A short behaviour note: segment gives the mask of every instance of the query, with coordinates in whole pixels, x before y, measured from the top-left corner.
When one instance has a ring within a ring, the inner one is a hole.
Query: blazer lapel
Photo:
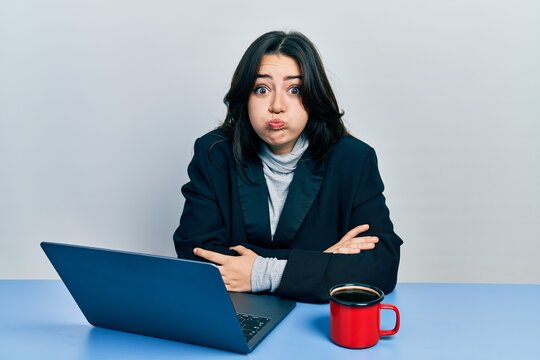
[[[269,216],[268,195],[268,191],[263,172],[261,160],[253,161],[244,169],[237,167],[238,190],[248,242],[261,247],[269,248],[271,245],[271,237]]]
[[[307,151],[299,161],[289,188],[288,194],[278,224],[271,246],[280,248],[285,247],[293,240],[304,219],[312,205],[320,189],[323,180],[324,170],[324,162],[316,162],[310,158]]]

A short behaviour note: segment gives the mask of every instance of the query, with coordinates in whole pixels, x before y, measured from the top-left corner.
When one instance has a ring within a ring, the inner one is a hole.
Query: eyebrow
[[[283,79],[285,80],[300,79],[301,81],[302,77],[301,75],[289,75],[291,76],[287,76]],[[267,74],[258,74],[257,73],[256,78],[266,78],[273,79],[271,75]]]

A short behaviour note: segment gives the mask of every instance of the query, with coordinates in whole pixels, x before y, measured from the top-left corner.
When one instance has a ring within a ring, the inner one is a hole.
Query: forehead
[[[259,67],[259,74],[267,74],[274,73],[278,75],[301,75],[300,67],[296,60],[288,56],[279,54],[273,54],[271,55],[267,54],[262,57]]]

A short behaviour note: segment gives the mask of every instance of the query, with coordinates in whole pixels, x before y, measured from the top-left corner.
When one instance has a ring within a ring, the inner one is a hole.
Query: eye
[[[300,95],[301,91],[300,92],[300,87],[298,86],[294,86],[290,88],[289,91],[292,95]]]
[[[257,95],[263,95],[267,93],[268,91],[268,89],[266,87],[262,86],[257,86],[253,89],[253,93]]]

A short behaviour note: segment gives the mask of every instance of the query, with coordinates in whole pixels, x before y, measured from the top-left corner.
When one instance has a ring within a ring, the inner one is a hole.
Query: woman
[[[175,248],[180,258],[210,261],[217,264],[228,291],[255,292],[273,292],[280,296],[307,302],[326,302],[329,288],[337,283],[360,282],[375,285],[388,294],[396,286],[401,240],[394,232],[386,205],[374,150],[366,144],[348,134],[342,121],[342,116],[315,46],[301,33],[268,32],[254,41],[243,56],[234,74],[229,91],[224,100],[228,110],[224,123],[220,127],[196,140],[193,158],[188,168],[190,180],[182,189],[185,203],[179,226],[174,235]]]

